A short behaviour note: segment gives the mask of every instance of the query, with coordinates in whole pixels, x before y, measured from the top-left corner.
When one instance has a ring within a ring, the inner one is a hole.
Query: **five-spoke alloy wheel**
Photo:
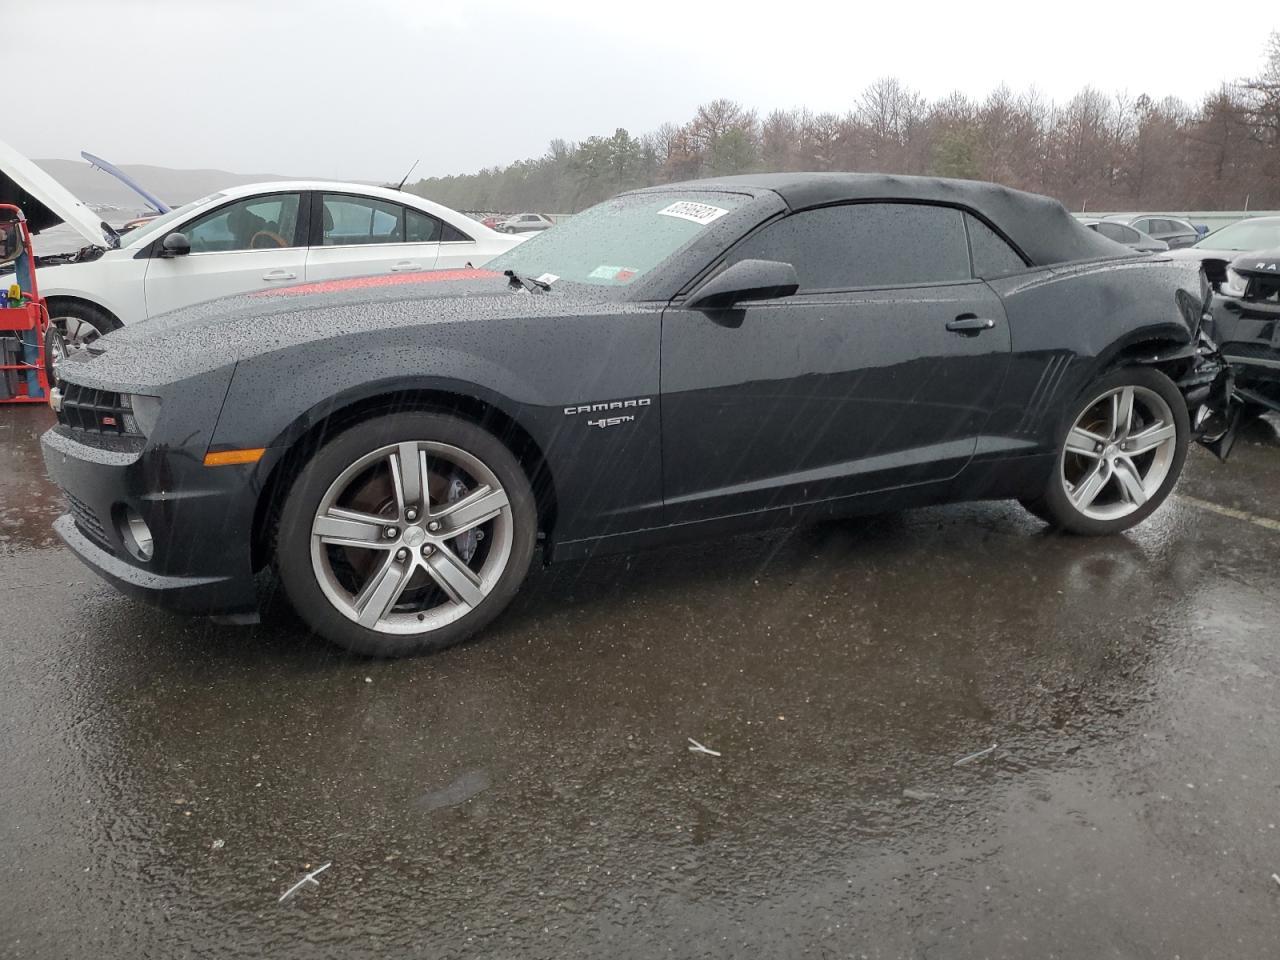
[[[320,633],[337,644],[362,653],[392,656],[442,648],[465,638],[498,613],[516,591],[528,568],[536,530],[535,504],[523,468],[495,437],[473,424],[437,413],[393,414],[348,430],[323,447],[299,475],[281,513],[276,562],[295,609]]]
[[[1073,532],[1088,534],[1116,533],[1141,521],[1163,502],[1176,482],[1185,459],[1189,432],[1189,418],[1185,403],[1173,382],[1158,370],[1135,367],[1114,371],[1092,386],[1073,409],[1063,431],[1054,471],[1043,496],[1025,505],[1040,518]]]

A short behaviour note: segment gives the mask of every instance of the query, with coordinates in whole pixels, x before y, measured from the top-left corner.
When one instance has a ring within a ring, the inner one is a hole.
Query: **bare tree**
[[[1280,33],[1271,37],[1267,61],[1256,76],[1218,88],[1193,107],[1175,99],[1125,93],[1111,96],[1087,87],[1063,104],[1053,105],[1033,89],[1018,94],[1002,86],[976,102],[957,92],[931,102],[893,77],[880,78],[859,94],[847,114],[813,113],[805,108],[771,111],[762,121],[754,110],[727,98],[701,104],[686,123],[667,122],[639,139],[621,129],[577,143],[554,139],[544,156],[472,174],[422,180],[411,189],[463,209],[543,208],[570,211],[626,187],[751,170],[841,170],[919,173],[978,178],[1055,196],[1073,208],[1197,208],[1280,205]]]

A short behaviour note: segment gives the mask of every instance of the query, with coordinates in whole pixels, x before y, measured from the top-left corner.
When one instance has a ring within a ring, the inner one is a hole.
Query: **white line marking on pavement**
[[[331,866],[331,862],[326,862],[325,864],[305,875],[304,877],[291,887],[279,898],[278,903],[282,903],[296,892],[300,888],[306,884],[309,883],[315,886],[320,886],[315,877],[326,870]]]
[[[1179,494],[1176,499],[1196,508],[1231,518],[1248,522],[1272,531],[1280,532],[1280,521],[1237,509],[1220,505],[1193,497]]]
[[[715,757],[720,757],[722,753],[708,748],[698,742],[692,738],[687,738],[691,746],[687,748],[691,752],[701,753]]]

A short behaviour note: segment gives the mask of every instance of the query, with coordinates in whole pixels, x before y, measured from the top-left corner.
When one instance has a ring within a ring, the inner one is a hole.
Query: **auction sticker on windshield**
[[[659,211],[659,215],[674,217],[691,221],[703,225],[709,224],[727,213],[726,209],[703,203],[690,201],[678,201]]]
[[[631,268],[607,265],[599,265],[587,275],[589,279],[606,280],[612,280],[618,282],[627,282],[635,277],[638,271]]]

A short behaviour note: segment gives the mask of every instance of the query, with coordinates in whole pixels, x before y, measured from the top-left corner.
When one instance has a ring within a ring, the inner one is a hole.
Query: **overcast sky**
[[[635,134],[690,117],[697,104],[723,95],[759,109],[806,106],[816,111],[846,111],[869,81],[892,74],[931,98],[957,90],[979,97],[1002,83],[1018,90],[1034,86],[1048,99],[1065,100],[1087,83],[1108,92],[1171,94],[1193,101],[1222,82],[1258,72],[1270,30],[1280,28],[1280,2],[1238,6],[1183,2],[922,2],[638,0],[521,0],[47,0],[0,0],[8,123],[2,137],[28,156],[76,158],[83,148],[117,162],[357,179],[396,179],[419,157],[419,175],[463,172],[541,154],[551,138],[579,139],[625,127]]]

